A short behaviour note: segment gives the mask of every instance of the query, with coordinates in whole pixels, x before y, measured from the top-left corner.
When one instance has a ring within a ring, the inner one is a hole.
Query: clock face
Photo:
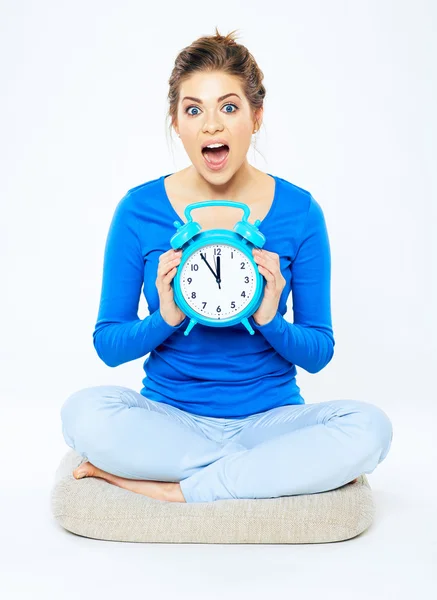
[[[179,279],[181,292],[188,305],[195,311],[203,316],[218,320],[229,318],[243,311],[255,296],[257,277],[253,263],[248,259],[247,255],[233,246],[225,244],[212,244],[201,247],[191,255],[182,266]],[[219,268],[220,281],[215,280]]]

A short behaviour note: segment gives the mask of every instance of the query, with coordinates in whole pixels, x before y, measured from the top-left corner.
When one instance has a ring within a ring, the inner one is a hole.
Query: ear
[[[262,124],[263,118],[263,107],[259,107],[261,108],[256,109],[254,113],[254,121],[255,119],[254,125],[254,129],[259,130]]]
[[[179,135],[178,126],[177,120],[175,120],[172,122],[172,126],[175,131],[176,134]]]

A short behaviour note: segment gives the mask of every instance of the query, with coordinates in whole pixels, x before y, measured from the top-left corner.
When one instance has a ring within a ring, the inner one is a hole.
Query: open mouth
[[[210,148],[206,147],[202,149],[202,154],[204,158],[205,162],[210,169],[217,170],[223,168],[227,161],[230,150],[228,145],[223,145],[216,148]]]

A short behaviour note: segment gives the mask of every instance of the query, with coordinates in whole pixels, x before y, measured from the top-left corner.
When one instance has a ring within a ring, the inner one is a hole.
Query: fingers
[[[257,264],[261,274],[263,275],[268,282],[274,282],[279,287],[284,287],[286,283],[280,268],[279,257],[278,253],[273,253],[263,250],[253,249],[253,255],[254,259]]]
[[[159,258],[158,273],[161,269],[161,272],[167,272],[169,268],[180,262],[181,256],[181,251],[176,251],[172,249],[168,251],[161,255]]]
[[[276,272],[279,268],[276,262],[272,257],[267,255],[264,251],[260,252],[260,251],[254,248],[253,256],[255,261],[258,265],[268,269],[272,272]]]
[[[265,257],[266,256],[260,255],[255,252],[254,255],[254,259],[258,266],[260,273],[264,276],[267,281],[271,281],[275,279],[275,278],[271,270],[271,269],[273,267],[267,268],[269,264]]]
[[[264,249],[253,248],[253,256],[256,257],[263,257],[268,260],[272,260],[278,263],[279,263],[279,255],[276,253],[268,251]]]
[[[259,270],[260,272],[265,278],[268,282],[276,282],[276,279],[273,273],[266,268],[260,265],[258,265]]]
[[[158,276],[164,277],[168,274],[176,271],[178,263],[179,264],[181,260],[180,256],[163,262],[158,266]]]
[[[172,268],[164,275],[163,276],[163,282],[166,283],[170,283],[170,282],[176,274],[177,268],[177,266],[176,266]]]
[[[180,256],[181,254],[181,250],[170,249],[159,256],[159,262],[165,262],[172,259],[176,256]]]
[[[159,260],[157,275],[157,281],[162,280],[163,282],[168,284],[172,280],[176,273],[177,267],[181,260],[181,251],[176,252],[176,251],[172,249],[160,255]]]
[[[276,253],[272,253],[265,250],[260,250],[255,248],[253,251],[253,257],[257,264],[265,265],[267,267],[273,272],[280,273],[280,268],[279,255]]]

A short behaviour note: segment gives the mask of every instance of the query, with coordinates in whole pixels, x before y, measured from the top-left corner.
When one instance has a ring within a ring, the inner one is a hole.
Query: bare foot
[[[173,502],[186,502],[178,482],[164,482],[149,480],[138,480],[125,478],[114,475],[98,468],[87,460],[73,471],[73,476],[77,479],[85,477],[96,477],[101,478],[114,485],[158,500]]]

